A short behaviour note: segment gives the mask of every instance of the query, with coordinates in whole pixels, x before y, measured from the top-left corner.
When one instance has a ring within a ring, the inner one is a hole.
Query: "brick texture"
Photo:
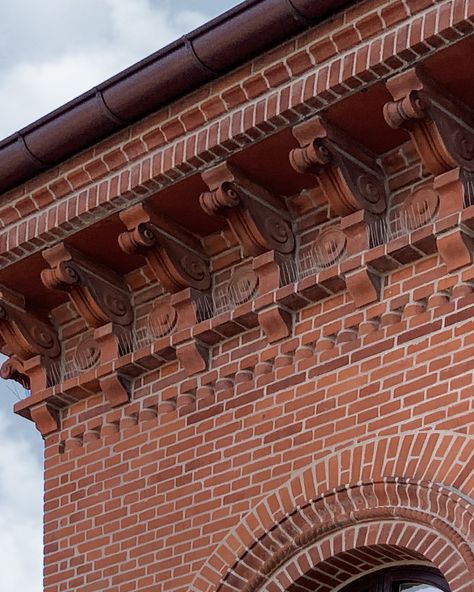
[[[49,367],[46,383],[15,409],[43,426],[45,451],[44,592],[329,592],[355,575],[395,562],[428,564],[439,569],[454,592],[474,592],[474,420],[474,270],[473,261],[474,195],[465,190],[454,209],[445,176],[429,174],[408,134],[397,147],[377,157],[388,195],[385,224],[333,213],[320,183],[284,198],[285,211],[291,219],[300,264],[328,234],[331,260],[306,274],[290,259],[267,252],[250,258],[230,226],[202,238],[200,243],[209,259],[213,285],[199,300],[191,289],[168,294],[145,262],[122,277],[134,309],[133,339],[109,326],[90,327],[70,301],[54,307],[50,316],[62,346],[60,364]],[[371,85],[393,76],[467,37],[474,28],[474,3],[465,1],[368,0],[357,4],[161,111],[5,195],[0,206],[0,269],[4,269],[203,170]],[[420,190],[429,192],[422,222],[410,227],[403,215],[406,205]],[[237,275],[246,273],[253,291],[228,307],[229,286]],[[93,340],[104,342],[98,359],[79,368],[77,351]],[[159,327],[153,325],[157,307],[162,312]]]

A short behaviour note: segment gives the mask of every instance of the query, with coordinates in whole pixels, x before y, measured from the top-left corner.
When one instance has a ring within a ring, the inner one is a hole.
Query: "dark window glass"
[[[341,592],[450,592],[449,586],[439,571],[428,567],[416,566],[409,566],[405,567],[397,567],[385,569],[362,577],[352,582],[342,589]]]

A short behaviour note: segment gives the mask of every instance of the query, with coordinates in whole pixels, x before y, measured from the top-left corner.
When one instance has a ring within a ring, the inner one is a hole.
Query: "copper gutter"
[[[170,102],[198,88],[262,52],[329,16],[349,2],[348,0],[248,0],[120,73],[0,142],[0,193],[7,190],[149,114]]]

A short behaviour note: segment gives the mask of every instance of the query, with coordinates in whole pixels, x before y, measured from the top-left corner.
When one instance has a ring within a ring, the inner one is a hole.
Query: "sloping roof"
[[[253,57],[322,20],[350,2],[346,0],[247,0],[239,5],[76,98],[0,142],[0,191],[6,191],[65,159],[220,76]]]

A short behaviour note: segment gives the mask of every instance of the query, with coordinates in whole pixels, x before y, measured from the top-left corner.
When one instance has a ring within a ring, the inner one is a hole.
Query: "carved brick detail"
[[[116,407],[128,402],[130,397],[130,384],[128,378],[117,373],[113,373],[100,379],[100,388],[108,402],[110,403],[111,407]]]
[[[402,213],[404,226],[410,231],[414,230],[434,220],[439,210],[440,198],[438,193],[433,189],[432,185],[424,185],[410,194],[404,202]]]
[[[124,327],[129,326],[133,320],[133,311],[130,294],[125,282],[120,276],[107,268],[92,261],[74,249],[61,243],[43,252],[43,256],[52,268],[41,271],[41,277],[44,284],[47,288],[63,290],[67,292],[79,313],[90,327],[99,327],[110,322],[116,325]]]
[[[387,87],[395,100],[384,105],[384,115],[387,122],[392,128],[402,128],[408,131],[426,169],[436,176],[458,166],[470,171],[474,171],[474,113],[428,77],[421,68],[414,68],[396,76],[387,82]]]
[[[440,255],[447,267],[448,272],[452,272],[456,270],[471,264],[473,260],[473,239],[460,228],[455,228],[437,237],[437,248]]]
[[[265,334],[269,343],[274,343],[290,335],[292,330],[292,316],[290,312],[278,304],[274,304],[272,299],[264,304],[258,311],[258,323]],[[253,267],[258,276],[259,294],[262,298],[279,288],[281,281],[281,268],[282,260],[278,253],[270,251],[253,260]]]
[[[32,407],[30,411],[31,417],[41,435],[44,437],[58,430],[59,428],[59,412],[51,406],[48,402],[43,402]]]
[[[369,150],[354,141],[344,132],[329,124],[319,116],[293,127],[293,134],[300,144],[300,148],[293,149],[290,153],[290,161],[296,172],[309,173],[316,176],[333,211],[338,215],[345,216],[362,209],[378,216],[385,211],[387,200],[383,173],[374,156]]]
[[[0,368],[0,377],[6,380],[12,380],[20,384],[24,388],[28,390],[31,388],[30,379],[24,372],[23,364],[16,358],[12,356],[3,363]]]
[[[381,278],[366,268],[361,268],[346,275],[346,285],[357,307],[362,307],[377,301],[379,298],[381,290]]]
[[[188,376],[204,371],[208,368],[208,363],[209,353],[206,347],[193,339],[182,343],[176,347],[176,354],[179,361],[185,370]]]
[[[201,194],[200,199],[201,206],[207,214],[224,216],[239,242],[246,256],[257,256],[269,250],[274,250],[280,253],[288,254],[294,251],[295,240],[291,225],[290,217],[283,203],[270,192],[249,179],[235,167],[227,163],[223,163],[203,173],[202,177],[208,186],[210,191]]]
[[[38,355],[50,359],[55,359],[60,355],[61,349],[56,331],[52,325],[40,319],[26,308],[23,296],[1,287],[0,292],[0,335],[6,345],[8,352],[15,355],[21,362]]]
[[[154,212],[148,203],[143,203],[121,212],[120,217],[128,230],[119,236],[119,244],[126,253],[138,253],[145,257],[152,271],[165,290],[172,294],[188,287],[203,291],[210,289],[211,281],[208,259],[202,250],[200,243],[189,233],[183,229],[179,229]]]

